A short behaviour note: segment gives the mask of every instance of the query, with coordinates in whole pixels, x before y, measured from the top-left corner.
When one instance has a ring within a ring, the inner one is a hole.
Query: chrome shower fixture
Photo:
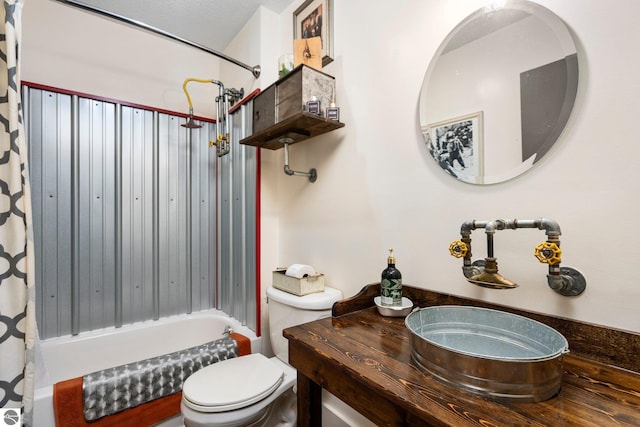
[[[463,258],[463,273],[469,282],[481,286],[496,289],[503,289],[516,288],[517,284],[505,278],[498,273],[497,259],[494,255],[494,235],[497,230],[525,228],[537,228],[545,231],[548,240],[535,247],[534,256],[541,262],[549,265],[547,278],[549,287],[563,296],[573,296],[580,295],[586,287],[586,280],[581,273],[570,267],[561,267],[560,226],[554,221],[543,217],[536,220],[506,220],[500,219],[492,221],[467,221],[461,225],[461,239],[452,242],[449,247],[450,254],[457,258]],[[483,260],[472,261],[471,244],[471,231],[484,227],[487,238],[487,257]]]
[[[196,123],[193,117],[193,114],[191,109],[186,123],[180,125],[183,127],[191,129],[201,128],[204,126],[203,125]]]
[[[231,88],[225,89],[223,83],[217,80],[207,79],[186,78],[183,84],[183,90],[187,98],[189,109],[189,114],[186,123],[180,126],[191,129],[203,127],[201,125],[194,122],[193,109],[192,101],[187,89],[187,84],[192,81],[200,83],[212,83],[217,85],[219,89],[218,94],[215,99],[216,106],[215,123],[216,134],[215,139],[210,141],[210,146],[216,146],[218,158],[230,153],[230,138],[229,111],[230,105],[232,106],[244,96],[244,90]]]
[[[229,98],[229,102],[232,107],[237,101],[241,100],[244,96],[244,89],[242,88],[238,90],[239,89],[231,88],[227,88],[226,92]]]

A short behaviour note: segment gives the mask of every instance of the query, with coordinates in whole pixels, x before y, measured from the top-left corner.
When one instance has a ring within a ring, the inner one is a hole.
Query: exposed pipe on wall
[[[494,221],[465,221],[461,227],[461,240],[453,241],[449,248],[451,255],[458,258],[463,257],[463,273],[469,282],[481,286],[497,289],[505,289],[514,288],[518,285],[500,275],[497,268],[497,259],[494,255],[493,237],[496,231],[508,229],[533,228],[544,230],[548,240],[535,247],[534,255],[540,262],[548,264],[549,271],[547,276],[549,288],[564,296],[576,296],[581,294],[586,286],[586,281],[580,272],[570,267],[560,267],[561,253],[559,236],[561,235],[560,227],[557,222],[546,218],[539,218],[535,220],[510,220],[498,219]],[[471,243],[470,233],[477,228],[484,228],[487,238],[487,257],[483,260],[472,262]]]
[[[261,71],[260,65],[251,66],[217,51],[200,44],[193,42],[147,24],[127,17],[74,0],[56,0],[56,1],[88,11],[102,15],[132,25],[139,27],[146,30],[163,36],[190,46],[214,55],[222,59],[232,63],[251,72],[255,78],[259,78]]]

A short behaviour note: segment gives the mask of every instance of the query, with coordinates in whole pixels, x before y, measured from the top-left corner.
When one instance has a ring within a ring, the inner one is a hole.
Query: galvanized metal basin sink
[[[411,355],[414,362],[423,370],[453,385],[495,400],[512,400],[524,402],[536,402],[546,400],[557,394],[561,387],[563,370],[562,363],[563,355],[568,352],[568,343],[564,336],[551,327],[528,318],[500,311],[470,306],[433,306],[414,311],[405,318],[405,324],[410,332]]]

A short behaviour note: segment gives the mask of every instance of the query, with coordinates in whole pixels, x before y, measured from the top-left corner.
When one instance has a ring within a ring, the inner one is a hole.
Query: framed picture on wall
[[[429,153],[446,172],[463,181],[471,183],[482,183],[483,169],[483,114],[482,111],[423,126],[422,131]]]
[[[304,39],[316,37],[321,37],[322,53],[322,65],[324,66],[333,61],[333,28],[332,24],[333,10],[332,0],[306,0],[293,12],[293,35],[294,39]]]

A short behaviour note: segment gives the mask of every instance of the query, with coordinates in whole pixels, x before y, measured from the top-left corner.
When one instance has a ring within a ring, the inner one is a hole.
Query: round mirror
[[[420,96],[420,126],[429,153],[445,172],[462,181],[477,184],[491,184],[505,181],[521,174],[542,158],[552,146],[564,128],[574,104],[578,82],[578,62],[575,44],[563,21],[546,8],[525,0],[511,0],[499,7],[486,7],[475,12],[454,28],[438,49],[426,73]]]

